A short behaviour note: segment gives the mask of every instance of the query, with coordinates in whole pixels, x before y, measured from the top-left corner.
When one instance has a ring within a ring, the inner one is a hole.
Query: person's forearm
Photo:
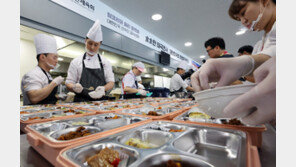
[[[114,85],[114,82],[109,82],[103,87],[105,87],[105,91],[107,91],[113,89]]]
[[[124,90],[124,92],[131,93],[137,93],[138,91],[138,89],[131,88],[129,87],[125,87]]]
[[[66,86],[69,91],[74,92],[74,90],[73,89],[75,84],[71,83],[66,83]]]
[[[193,91],[195,90],[191,87],[189,86],[185,88],[187,89],[185,90],[189,91]]]
[[[254,60],[255,64],[254,65],[254,70],[253,71],[262,64],[270,58],[272,58],[270,56],[262,54],[257,54],[259,55],[251,55],[251,56]]]
[[[33,90],[28,92],[28,96],[32,104],[35,104],[43,100],[48,97],[55,87],[57,86],[55,82],[51,82],[50,84],[41,89],[37,90]]]

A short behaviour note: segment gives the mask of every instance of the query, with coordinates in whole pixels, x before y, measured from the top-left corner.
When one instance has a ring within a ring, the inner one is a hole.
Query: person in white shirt
[[[189,91],[193,91],[193,88],[189,86],[188,85],[181,77],[181,75],[185,73],[188,65],[189,64],[184,61],[183,61],[178,65],[176,73],[173,76],[170,81],[170,88],[171,96],[172,96],[178,92],[184,92],[185,90]]]
[[[59,76],[53,79],[49,73],[50,69],[54,69],[58,62],[57,46],[56,41],[53,37],[45,34],[39,34],[34,37],[35,48],[36,47],[38,65],[32,70],[24,75],[21,82],[21,88],[23,95],[23,105],[42,104],[55,104],[58,100],[55,96],[57,92],[57,86],[61,84],[64,80],[64,77]]]
[[[139,89],[145,89],[144,84],[143,86],[141,76],[137,76],[136,78],[137,80]]]
[[[145,97],[149,92],[139,88],[139,86],[136,77],[141,75],[142,73],[145,69],[145,65],[141,62],[137,62],[132,65],[132,69],[127,73],[125,75],[122,80],[122,86],[121,88],[124,100],[125,99],[129,99],[134,98]],[[138,94],[140,95],[137,95]]]
[[[74,102],[90,101],[101,100],[105,100],[105,91],[111,90],[113,88],[115,79],[114,78],[114,74],[112,70],[112,67],[109,61],[100,55],[98,53],[101,44],[103,39],[102,34],[101,26],[99,20],[96,20],[92,27],[90,29],[86,36],[85,47],[86,53],[78,57],[71,61],[68,71],[68,73],[66,81],[66,85],[69,90],[75,93]]]
[[[218,82],[216,86],[219,87],[228,85],[242,76],[254,75],[256,86],[249,91],[235,99],[226,106],[224,110],[225,115],[232,118],[237,117],[243,113],[249,112],[251,110],[253,112],[242,118],[242,122],[246,124],[255,125],[266,123],[275,119],[276,107],[275,101],[276,89],[275,77],[276,47],[276,0],[267,0],[263,1],[257,0],[233,0],[228,12],[231,18],[241,22],[246,27],[251,31],[264,31],[265,33],[261,42],[255,46],[253,51],[256,55],[245,55],[234,58],[209,60],[202,66],[200,70],[195,73],[191,76],[192,84],[195,91],[199,91],[210,88],[209,83],[212,82]]]

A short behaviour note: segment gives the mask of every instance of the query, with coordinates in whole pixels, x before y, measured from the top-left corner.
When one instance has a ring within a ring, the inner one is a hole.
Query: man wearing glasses
[[[223,38],[218,37],[214,37],[206,41],[204,45],[205,45],[206,50],[210,58],[224,58],[235,57],[231,54],[229,53],[225,50],[225,43],[223,39]]]

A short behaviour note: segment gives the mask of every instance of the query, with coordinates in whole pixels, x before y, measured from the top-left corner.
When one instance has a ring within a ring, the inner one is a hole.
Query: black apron
[[[176,94],[178,92],[184,92],[183,87],[182,87],[178,90],[170,92],[170,96],[172,96]],[[181,76],[180,74],[181,78],[183,77]],[[179,75],[179,74],[178,73],[178,75]]]
[[[57,100],[56,96],[55,96],[57,92],[58,88],[57,85],[53,90],[46,98],[36,104],[56,104]],[[41,69],[48,79],[48,84],[50,84],[52,82],[45,71],[40,67]]]
[[[128,99],[139,98],[143,98],[147,96],[137,95],[135,94],[137,93],[128,94],[124,93],[123,95],[123,99]],[[138,89],[138,82],[135,80],[136,89]]]
[[[98,86],[105,86],[106,84],[104,72],[104,70],[100,56],[97,54],[100,64],[101,68],[94,69],[86,68],[85,65],[84,61],[86,57],[86,53],[85,53],[82,60],[82,71],[81,75],[80,84],[82,85],[83,89],[81,93],[76,93],[75,97],[74,98],[74,102],[94,101],[102,100],[106,100],[109,99],[105,96],[99,99],[94,99],[90,97],[88,93],[95,90]],[[89,90],[90,87],[93,87],[94,90]]]

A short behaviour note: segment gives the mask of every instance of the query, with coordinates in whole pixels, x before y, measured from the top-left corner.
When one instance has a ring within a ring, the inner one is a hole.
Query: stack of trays
[[[202,125],[212,127],[225,128],[230,129],[241,130],[249,133],[252,141],[252,144],[258,147],[261,147],[262,143],[262,134],[266,129],[265,125],[252,126],[248,125],[241,124],[240,121],[236,120],[232,120],[233,124],[229,124],[230,119],[222,118],[217,119],[211,118],[209,116],[201,114],[204,113],[196,107],[192,108],[192,109],[182,113],[177,116],[173,119],[174,122],[178,122],[182,123],[186,122],[186,123]]]
[[[108,150],[113,154],[108,154],[107,158],[109,163],[116,163],[120,166],[139,167],[147,167],[166,166],[170,160],[170,163],[178,163],[183,167],[194,167],[198,166],[209,167],[215,166],[238,167],[256,167],[260,165],[257,148],[252,146],[247,133],[236,130],[207,127],[197,125],[176,123],[168,121],[155,121],[135,128],[115,133],[99,138],[87,143],[73,145],[62,150],[57,159],[57,166],[62,167],[95,166],[99,162],[103,162],[97,159],[103,157]]]
[[[57,107],[54,109],[50,108],[41,110],[37,110],[25,111],[28,113],[22,114],[20,116],[20,130],[26,133],[25,127],[30,124],[37,123],[46,122],[54,120],[59,120],[69,118],[73,118],[82,116],[95,114],[95,112],[86,110],[76,109],[75,107],[75,109],[67,107]]]
[[[103,114],[86,116],[75,118],[60,120],[52,121],[44,123],[33,124],[26,127],[26,131],[28,132],[27,137],[30,145],[36,150],[45,158],[54,165],[56,165],[56,159],[60,151],[65,148],[74,144],[81,143],[86,143],[99,137],[103,137],[110,134],[120,132],[152,121],[146,118],[140,117],[135,117],[131,116],[109,113],[107,114]]]

